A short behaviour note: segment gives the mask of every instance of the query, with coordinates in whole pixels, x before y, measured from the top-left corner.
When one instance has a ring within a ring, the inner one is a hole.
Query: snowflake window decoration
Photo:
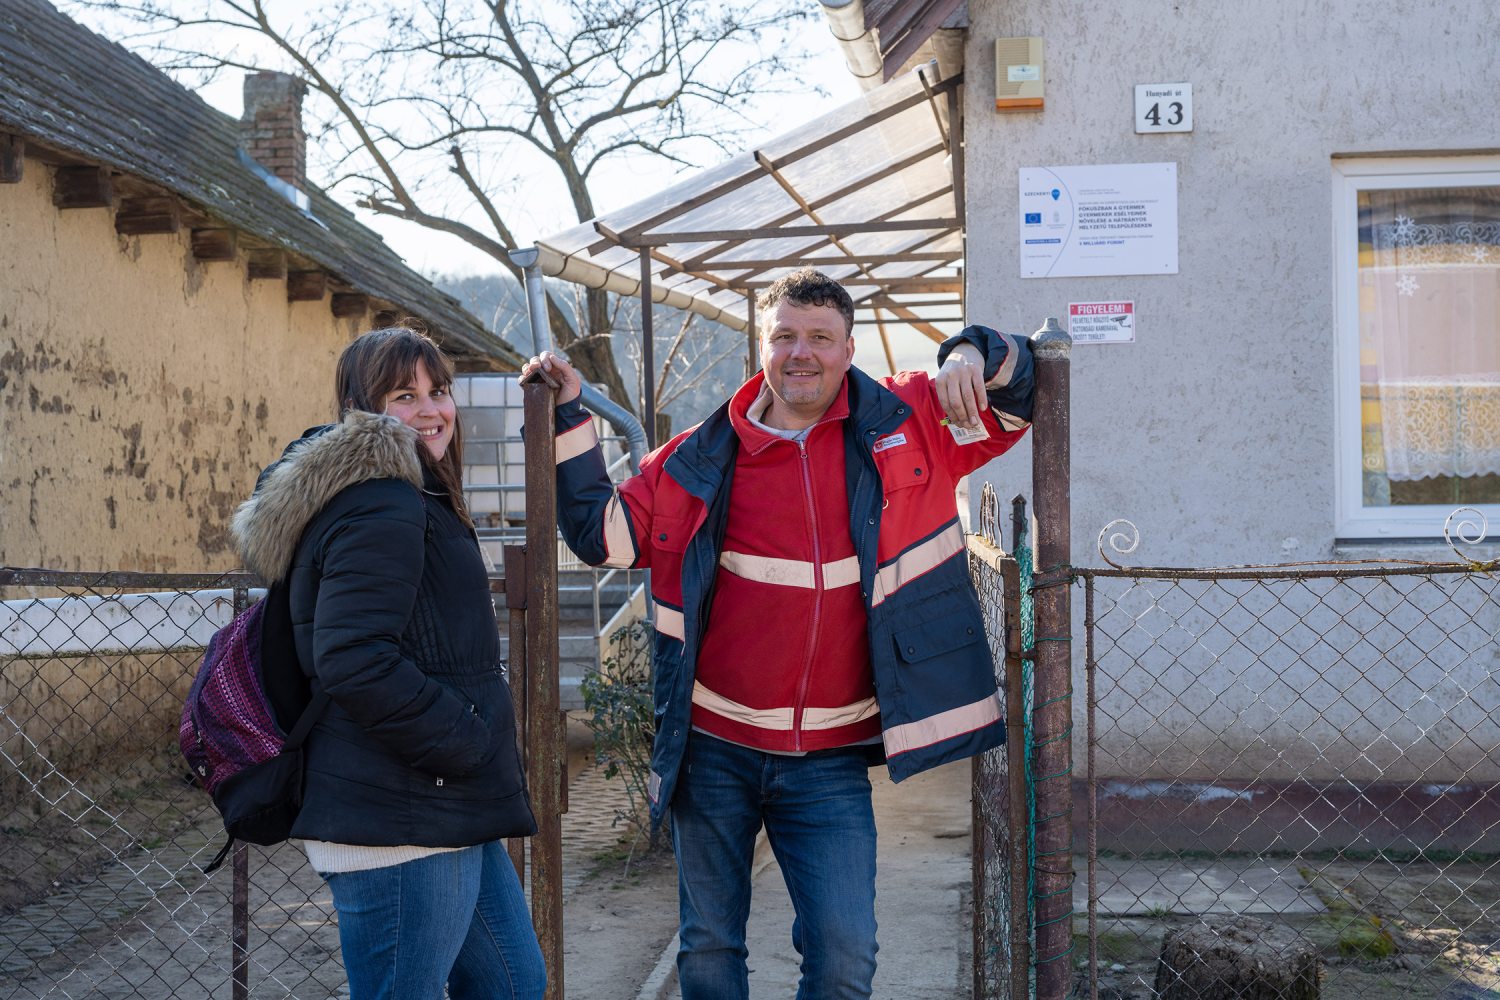
[[[1412,274],[1402,274],[1396,283],[1396,289],[1401,296],[1412,297],[1420,287],[1418,280]]]

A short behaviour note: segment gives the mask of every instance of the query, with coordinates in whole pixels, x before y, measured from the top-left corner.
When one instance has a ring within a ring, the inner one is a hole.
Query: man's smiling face
[[[832,305],[803,305],[783,298],[766,316],[761,341],[761,361],[773,399],[765,420],[770,426],[798,430],[817,422],[836,398],[854,354],[854,343],[842,314]]]

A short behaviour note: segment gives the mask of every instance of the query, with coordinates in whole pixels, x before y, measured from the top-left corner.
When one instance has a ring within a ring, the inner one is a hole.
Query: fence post
[[[556,389],[535,378],[523,381],[526,503],[526,604],[525,617],[526,721],[528,780],[538,829],[531,846],[532,917],[548,971],[546,1000],[560,1000],[564,996],[561,847],[561,783],[565,779],[564,736],[560,711],[554,410]]]
[[[232,1000],[245,1000],[248,996],[248,963],[249,889],[248,846],[242,841],[234,844],[231,861],[232,878],[231,893],[231,994]],[[233,589],[233,614],[237,616],[250,606],[249,587],[243,584],[236,584]]]
[[[1051,316],[1031,338],[1037,379],[1033,424],[1033,507],[1036,518],[1034,589],[1034,646],[1033,765],[1035,788],[1035,871],[1034,888],[1036,987],[1038,1000],[1061,1000],[1070,994],[1072,977],[1072,707],[1069,401],[1071,338]]]
[[[987,483],[982,494],[979,537],[970,539],[970,556],[983,602],[996,601],[995,583],[999,584],[999,635],[991,634],[992,646],[999,637],[1009,745],[1005,750],[975,756],[972,770],[973,1000],[1029,1000],[1030,942],[1027,839],[1029,834],[1025,759],[1020,746],[1026,733],[1018,563],[1012,554],[1003,550],[994,488]],[[1018,528],[1012,537],[1017,545],[1021,536]]]

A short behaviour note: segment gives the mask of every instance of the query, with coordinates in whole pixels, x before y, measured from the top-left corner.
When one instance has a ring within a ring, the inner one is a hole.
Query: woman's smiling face
[[[435,459],[442,459],[453,437],[457,410],[447,385],[434,385],[425,365],[418,360],[408,384],[395,387],[385,394],[384,413],[395,417],[416,430],[423,444]]]

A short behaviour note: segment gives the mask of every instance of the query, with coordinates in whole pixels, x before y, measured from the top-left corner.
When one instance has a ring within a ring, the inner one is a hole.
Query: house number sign
[[[1192,100],[1192,88],[1190,83],[1139,84],[1135,88],[1135,133],[1188,132],[1193,131]]]

